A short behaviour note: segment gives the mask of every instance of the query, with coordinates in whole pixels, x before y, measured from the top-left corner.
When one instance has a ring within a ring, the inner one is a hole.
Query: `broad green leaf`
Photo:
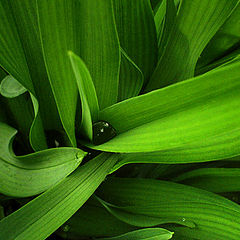
[[[108,122],[115,128],[118,134],[116,137],[101,145],[94,146],[89,143],[88,146],[94,149],[115,152],[130,153],[137,152],[141,153],[140,158],[150,152],[155,152],[154,154],[162,156],[159,162],[167,162],[178,163],[183,162],[206,161],[228,158],[239,155],[239,147],[240,135],[239,126],[240,112],[236,110],[240,101],[240,97],[238,89],[240,84],[239,72],[240,64],[237,63],[189,80],[124,101],[107,108],[100,112],[99,117]],[[156,162],[152,155],[150,162]]]
[[[1,17],[0,26],[0,66],[4,68],[7,72],[23,85],[28,91],[35,95],[35,91],[34,88],[29,71],[28,64],[25,54],[24,49],[22,42],[23,39],[19,37],[19,30],[16,25],[16,22],[18,22],[18,24],[23,23],[23,20],[19,21],[15,20],[15,14],[13,17],[13,11],[15,8],[10,4],[14,3],[18,3],[15,1],[10,1],[4,0],[0,2],[0,13]],[[44,138],[44,134],[41,117],[38,112],[39,108],[37,102],[34,106],[35,116],[35,120],[32,125],[32,132],[34,136],[30,135],[30,139],[32,146],[35,150],[39,150],[47,148],[47,146]]]
[[[240,5],[238,5],[235,9],[231,15],[225,22],[219,30],[214,36],[208,44],[202,53],[200,59],[199,57],[198,63],[201,67],[207,65],[215,60],[220,58],[230,51],[234,50],[233,49],[238,47],[240,40],[240,26],[239,28],[240,22]]]
[[[99,240],[137,240],[135,239],[142,240],[167,240],[172,238],[173,234],[173,233],[165,229],[161,228],[145,228],[147,229],[134,230],[136,231],[129,232],[122,235],[110,238],[102,238]]]
[[[86,66],[82,60],[76,55],[72,52],[69,52],[69,56],[71,61],[72,66],[75,76],[78,87],[81,100],[82,108],[82,116],[81,127],[86,136],[89,140],[92,140],[92,121],[96,121],[98,118],[99,109],[97,96],[95,90],[94,84],[93,84],[91,76]]]
[[[12,98],[16,97],[26,92],[28,90],[14,78],[11,76],[9,75],[5,77],[0,84],[0,94],[5,97]]]
[[[158,47],[160,46],[160,42],[162,35],[164,26],[164,22],[166,13],[166,8],[167,2],[166,0],[162,0],[160,5],[157,9],[155,15],[154,14],[154,19],[156,27],[158,43]]]
[[[182,225],[192,228],[196,227],[194,223],[190,221],[182,221],[182,219],[178,217],[165,218],[148,216],[146,215],[137,214],[130,212],[124,210],[126,209],[106,202],[98,197],[97,196],[98,201],[115,217],[121,221],[122,221],[128,224],[138,227],[152,227],[157,226],[161,224],[167,224],[172,223]]]
[[[170,34],[164,53],[160,59],[149,83],[146,88],[146,91],[150,91],[177,82],[193,77],[197,61],[200,55],[207,44],[214,35],[223,24],[232,12],[238,3],[238,0],[213,0],[210,5],[208,0],[183,0],[180,5],[176,21]]]
[[[78,44],[81,51],[79,55],[83,60],[88,68],[94,82],[100,109],[102,109],[117,102],[117,98],[120,66],[120,48],[114,18],[113,8],[111,0],[104,0],[100,1],[96,0],[80,0],[80,8],[76,15],[80,17],[76,20],[79,27],[75,30],[80,34],[81,38]]]
[[[36,97],[39,103],[39,109],[42,121],[45,129],[56,129],[60,130],[62,128],[53,94],[48,77],[46,69],[44,62],[40,39],[38,24],[36,0],[26,0],[20,1],[10,0],[6,2],[10,7],[10,12],[7,13],[13,16],[15,25],[17,30],[18,36],[14,37],[19,37],[21,44],[21,48],[23,49],[25,58],[27,63],[27,67],[26,71],[29,71],[30,76],[30,80],[32,84],[34,92],[30,89],[29,89],[32,94]],[[15,54],[15,45],[11,53],[11,54]],[[14,28],[14,26],[10,26],[10,28]],[[28,79],[24,79],[25,83]],[[19,81],[25,86],[23,82]],[[8,36],[4,36],[5,39]],[[9,48],[11,43],[9,42]]]
[[[9,240],[15,239],[16,240],[23,240],[30,239],[41,240],[45,239],[66,221],[76,212],[93,193],[104,179],[117,160],[118,156],[119,155],[103,153],[76,170],[68,177],[63,180],[58,184],[50,189],[27,204],[17,211],[0,221],[0,239]]]
[[[169,225],[167,229],[174,230],[175,234],[180,233],[184,234],[184,230],[192,233],[192,235],[198,236],[198,231],[205,232],[205,236],[209,235],[209,238],[197,238],[200,239],[215,239],[224,240],[228,239],[238,240],[240,233],[240,220],[239,222],[240,209],[239,205],[232,202],[224,198],[209,192],[188,186],[165,181],[145,179],[109,178],[105,181],[98,190],[97,193],[103,199],[113,204],[121,206],[122,210],[132,213],[155,217],[169,218],[170,217],[178,217],[182,219],[182,221],[192,221],[196,224],[196,228],[183,227],[179,228]]]
[[[69,238],[78,239],[83,236],[88,237],[110,237],[126,233],[134,230],[138,228],[127,224],[119,220],[110,214],[104,207],[99,204],[97,205],[92,203],[88,201],[66,222],[61,227],[57,232],[60,236],[67,239]]]
[[[81,162],[85,154],[80,149],[68,148],[59,148],[46,150],[19,157],[15,156],[11,145],[14,137],[16,134],[16,130],[3,123],[0,123],[0,173],[0,180],[1,184],[0,188],[0,192],[8,196],[21,197],[33,196],[42,192],[57,183],[76,169]]]
[[[78,7],[76,7],[73,0],[67,1],[62,1],[54,0],[52,1],[42,0],[37,2],[39,23],[42,47],[43,49],[44,57],[49,79],[63,126],[73,146],[76,146],[75,131],[75,117],[77,102],[77,85],[67,53],[68,50],[75,50],[78,40],[75,26],[77,15]]]
[[[121,64],[120,69],[119,84],[118,97],[118,101],[122,101],[129,98],[137,96],[140,92],[143,85],[144,77],[141,71],[132,60],[131,60],[123,49],[121,49]]]
[[[154,69],[157,62],[157,56],[158,52],[157,47],[157,39],[153,13],[151,7],[149,0],[114,0],[113,3],[116,23],[120,44],[123,49],[127,54],[140,69],[145,77],[145,82],[148,81],[151,74]]]
[[[164,0],[155,15],[155,22],[157,30],[158,36],[159,58],[157,59],[161,59],[163,56],[167,45],[173,30],[174,30],[174,26],[176,23],[177,9],[175,5],[173,0],[167,0],[169,1]],[[163,13],[164,15],[164,21],[162,21]]]
[[[213,192],[233,192],[240,191],[239,180],[240,182],[240,169],[238,168],[200,168],[202,169],[198,169],[194,170],[181,174],[173,179],[173,181],[179,182],[184,184],[193,186],[199,188],[200,188]]]

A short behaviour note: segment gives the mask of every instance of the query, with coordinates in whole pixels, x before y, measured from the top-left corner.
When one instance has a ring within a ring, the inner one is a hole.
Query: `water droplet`
[[[70,226],[69,225],[65,225],[64,227],[63,225],[63,230],[64,232],[68,232],[70,230]]]
[[[93,123],[93,142],[95,145],[99,145],[104,143],[108,141],[116,136],[116,131],[111,124],[105,121],[96,121],[98,122]]]
[[[55,138],[54,143],[55,141],[55,146],[58,147],[60,146],[60,144]]]
[[[182,221],[185,222],[187,220],[184,218],[182,218]]]

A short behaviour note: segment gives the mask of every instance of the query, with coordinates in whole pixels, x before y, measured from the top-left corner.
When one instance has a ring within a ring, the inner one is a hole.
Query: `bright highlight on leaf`
[[[10,76],[6,76],[2,81],[0,87],[0,92],[4,97],[13,98],[18,96],[26,92],[28,90],[20,84],[17,80]]]

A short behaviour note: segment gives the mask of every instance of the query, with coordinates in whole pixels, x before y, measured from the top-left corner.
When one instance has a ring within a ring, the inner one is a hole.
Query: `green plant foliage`
[[[146,229],[138,230],[131,232],[118,236],[110,238],[102,238],[99,240],[132,240],[136,239],[143,240],[145,239],[150,240],[167,240],[172,238],[172,233],[164,229],[158,228],[150,229],[152,228],[148,228]]]
[[[191,221],[196,224],[196,228],[184,227],[181,228],[168,226],[168,229],[172,229],[176,233],[183,235],[187,240],[189,236],[198,236],[198,239],[204,239],[204,237],[209,236],[207,239],[238,239],[240,232],[239,221],[240,209],[239,205],[221,197],[203,190],[165,181],[145,179],[109,178],[108,181],[103,184],[98,191],[98,195],[106,201],[110,202],[111,204],[118,205],[118,209],[132,214],[133,215],[140,215],[165,219],[177,217],[183,221]],[[126,217],[123,221],[128,222],[132,218]]]
[[[0,172],[0,181],[5,183],[0,185],[0,192],[9,196],[22,197],[32,196],[41,193],[57,183],[77,168],[84,156],[84,152],[78,149],[66,148],[50,149],[19,157],[14,156],[11,144],[16,133],[16,130],[0,122],[0,165],[1,163]]]
[[[30,0],[0,0],[0,240],[77,240],[81,239],[118,240],[240,240],[240,110],[240,0]]]

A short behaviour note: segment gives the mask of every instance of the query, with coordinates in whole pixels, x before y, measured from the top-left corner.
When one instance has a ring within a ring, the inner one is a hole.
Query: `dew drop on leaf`
[[[105,121],[98,121],[94,123],[93,124],[93,144],[98,145],[102,144],[108,141],[116,136],[116,131],[111,124]]]
[[[63,225],[63,230],[64,232],[68,232],[70,230],[70,226],[69,225],[65,225],[64,227]]]

